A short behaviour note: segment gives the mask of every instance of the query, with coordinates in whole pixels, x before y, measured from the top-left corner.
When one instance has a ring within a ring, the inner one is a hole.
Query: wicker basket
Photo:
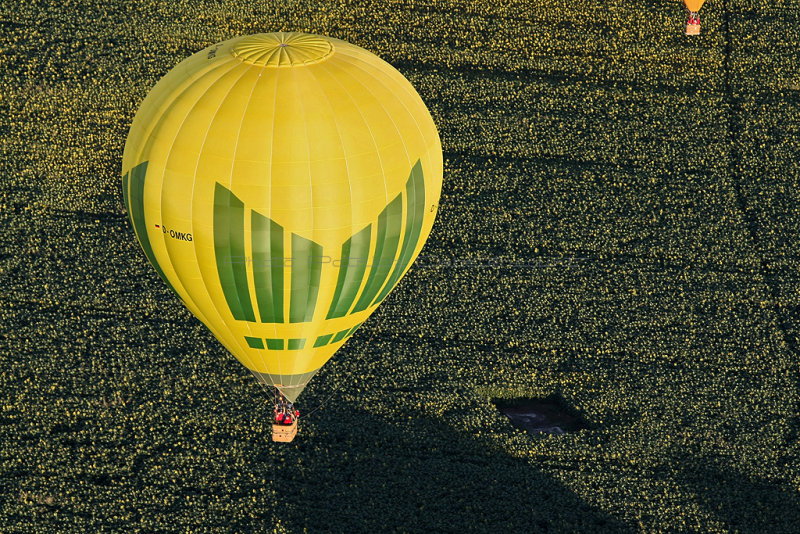
[[[276,442],[291,442],[297,434],[297,419],[290,425],[285,425],[273,424],[272,428],[273,428],[272,440]]]
[[[686,35],[699,35],[700,33],[700,25],[698,24],[691,24],[687,23],[686,30]]]

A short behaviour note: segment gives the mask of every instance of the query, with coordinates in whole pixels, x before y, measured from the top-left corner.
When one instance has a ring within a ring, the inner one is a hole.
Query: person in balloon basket
[[[690,25],[699,25],[700,23],[699,17],[697,13],[695,12],[690,12],[688,22],[686,22]]]
[[[282,425],[292,425],[292,418],[290,414],[287,410],[285,406],[284,407],[280,407],[276,409],[275,416],[275,424]]]
[[[289,425],[293,424],[294,420],[299,417],[299,410],[293,408],[291,404],[287,407],[283,407],[276,411],[275,420],[275,424],[282,425]]]
[[[275,411],[275,424],[282,425],[291,424],[288,413],[287,413],[285,405],[277,405]]]
[[[293,424],[295,420],[299,417],[299,410],[295,409],[291,401],[284,409],[284,416],[283,425],[289,425]]]
[[[289,419],[289,422],[284,424],[291,424],[295,419],[299,418],[299,411],[294,406],[292,402],[289,402],[286,411],[286,415]]]

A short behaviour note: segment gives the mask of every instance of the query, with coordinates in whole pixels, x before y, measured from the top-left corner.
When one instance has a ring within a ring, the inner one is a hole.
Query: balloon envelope
[[[688,10],[694,12],[698,12],[706,0],[683,0]]]
[[[442,181],[442,150],[436,127],[420,96],[399,72],[372,53],[344,41],[300,33],[274,33],[239,37],[207,48],[180,63],[159,82],[143,102],[133,121],[123,156],[123,194],[135,233],[149,262],[195,316],[263,383],[275,385],[293,401],[316,371],[335,353],[397,284],[421,250],[434,222]]]

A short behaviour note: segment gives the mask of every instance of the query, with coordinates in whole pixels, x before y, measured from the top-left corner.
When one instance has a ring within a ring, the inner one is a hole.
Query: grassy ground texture
[[[800,183],[800,3],[788,0],[710,0],[702,10],[703,35],[687,39],[681,2],[427,0],[250,2],[34,1],[3,3],[0,15],[0,532],[482,532],[800,532],[800,273],[798,195]],[[142,255],[121,204],[120,165],[124,140],[137,107],[156,81],[183,58],[212,43],[243,34],[282,30],[328,34],[364,46],[399,68],[419,90],[440,128],[446,164],[439,219],[418,263],[384,304],[309,385],[299,404],[309,415],[290,446],[270,442],[269,400],[252,378],[172,296]],[[490,399],[558,393],[591,423],[592,429],[560,436],[532,436],[516,429],[491,406]]]

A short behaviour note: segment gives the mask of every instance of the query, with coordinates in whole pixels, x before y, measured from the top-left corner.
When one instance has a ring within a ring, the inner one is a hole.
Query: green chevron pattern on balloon
[[[236,320],[256,322],[256,308],[262,323],[286,323],[284,311],[284,250],[285,230],[281,225],[254,210],[250,210],[253,262],[247,262],[245,256],[245,234],[246,208],[243,201],[218,182],[214,194],[214,243],[218,275],[228,307]],[[397,195],[379,214],[371,264],[367,262],[372,243],[373,224],[369,224],[342,243],[340,267],[333,298],[326,315],[328,319],[342,317],[380,303],[397,283],[411,260],[419,241],[424,216],[425,196],[424,177],[419,159],[412,169],[404,192]],[[291,286],[288,318],[290,323],[311,322],[316,310],[323,259],[322,246],[297,234],[291,233]],[[256,299],[255,308],[251,300],[247,272],[248,265],[252,266]],[[342,335],[346,331],[332,334],[333,341]],[[405,211],[405,228],[401,226]]]

